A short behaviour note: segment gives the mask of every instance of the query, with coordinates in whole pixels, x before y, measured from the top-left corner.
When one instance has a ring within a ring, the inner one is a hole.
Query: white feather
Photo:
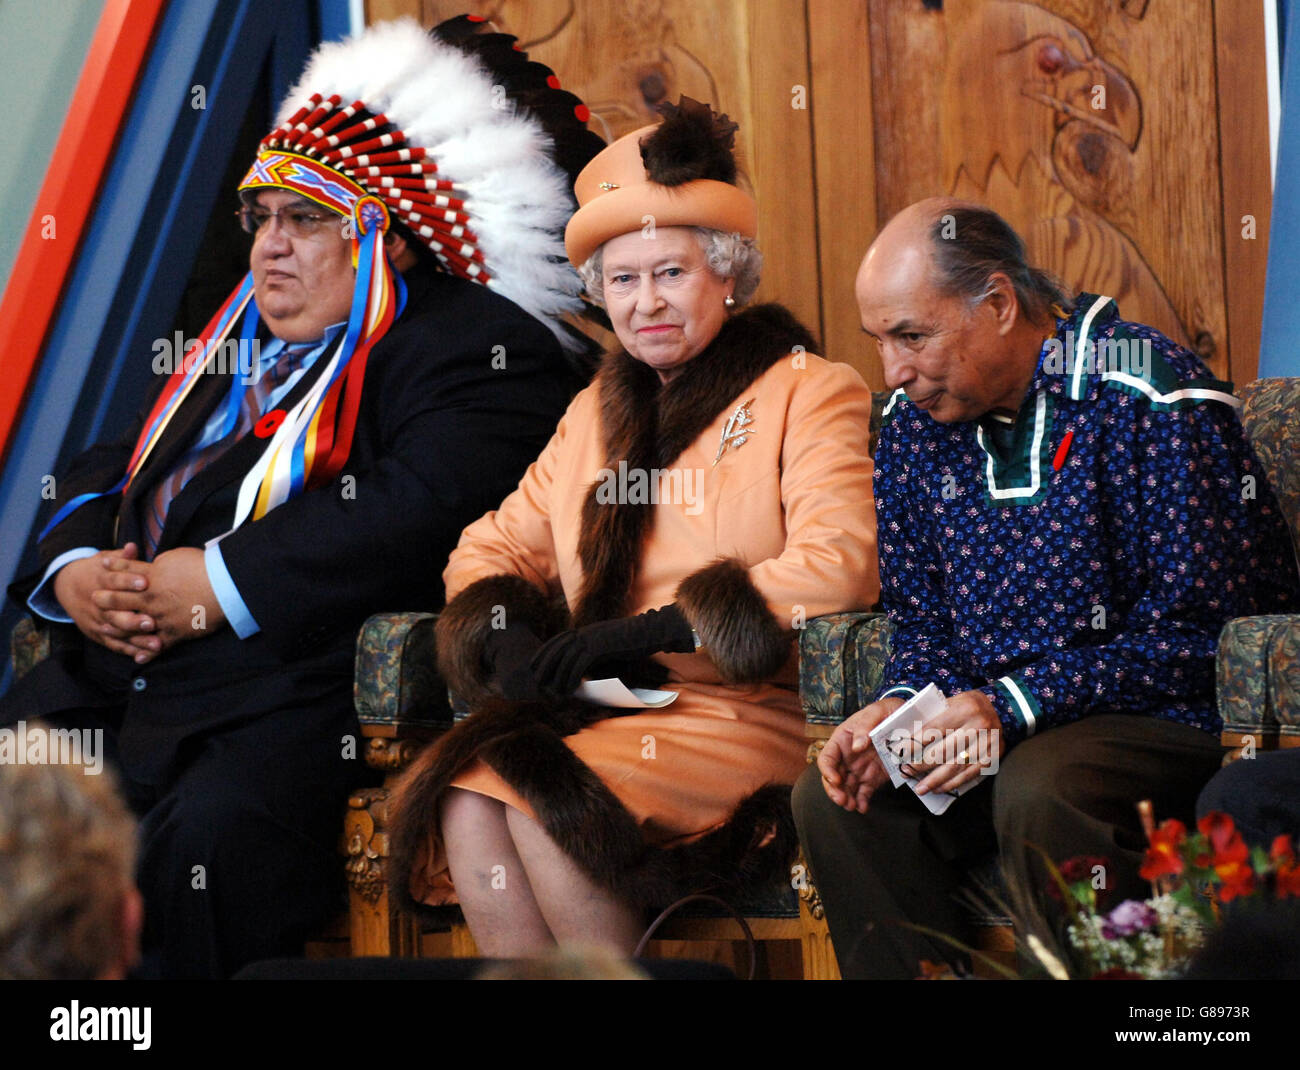
[[[492,288],[547,325],[565,347],[577,344],[559,322],[562,315],[579,310],[581,282],[565,257],[562,234],[573,208],[569,178],[551,158],[551,142],[538,120],[519,114],[478,61],[452,46],[435,40],[410,17],[373,25],[358,36],[320,46],[282,105],[276,125],[284,123],[315,94],[339,96],[345,106],[360,99],[371,113],[384,113],[415,145],[424,147],[435,159],[440,177],[454,182],[465,197],[471,228],[478,236]]]

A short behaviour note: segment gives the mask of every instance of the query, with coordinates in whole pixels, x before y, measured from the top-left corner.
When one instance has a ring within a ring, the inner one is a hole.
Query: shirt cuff
[[[246,639],[260,631],[260,627],[250,613],[226,567],[218,543],[214,541],[205,546],[204,562],[209,582],[227,621],[240,639]]]
[[[68,615],[55,596],[53,582],[56,575],[63,567],[73,561],[93,556],[99,552],[95,547],[79,547],[64,552],[55,558],[47,568],[40,582],[28,598],[27,605],[32,612],[48,620],[61,623],[72,623],[72,617]]]
[[[1043,723],[1042,709],[1035,695],[1018,675],[1006,675],[979,689],[988,696],[993,704],[1001,722],[1008,747],[1034,735]]]
[[[917,690],[907,685],[900,684],[889,688],[882,693],[878,695],[876,701],[897,695],[904,695],[908,698],[914,697],[918,694]]]

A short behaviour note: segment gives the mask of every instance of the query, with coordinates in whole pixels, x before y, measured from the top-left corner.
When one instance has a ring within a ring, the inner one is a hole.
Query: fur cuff
[[[525,623],[543,640],[563,626],[563,612],[539,589],[519,576],[503,574],[483,578],[466,587],[440,613],[435,630],[438,670],[449,689],[472,707],[500,695],[490,686],[488,669],[484,659],[486,640],[493,628]]]
[[[791,637],[775,620],[760,592],[754,587],[744,566],[734,559],[723,558],[687,577],[676,590],[676,603],[697,632],[724,681],[731,684],[754,683],[768,679],[778,672],[789,655]]]

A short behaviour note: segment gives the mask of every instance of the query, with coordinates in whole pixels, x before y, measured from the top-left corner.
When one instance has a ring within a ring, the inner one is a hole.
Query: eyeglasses
[[[334,213],[302,205],[294,205],[272,212],[258,206],[244,205],[235,212],[243,231],[256,236],[274,218],[278,218],[284,231],[291,237],[306,239],[317,237],[324,233],[331,222],[343,222],[342,217]]]

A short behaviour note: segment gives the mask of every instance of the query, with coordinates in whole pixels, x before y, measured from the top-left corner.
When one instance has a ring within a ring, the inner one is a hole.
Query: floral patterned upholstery
[[[1218,705],[1226,733],[1255,735],[1258,747],[1300,743],[1300,615],[1239,618],[1228,622],[1221,634],[1217,662]],[[1300,396],[1300,378],[1271,378],[1254,381],[1241,389],[1244,426],[1290,528],[1294,543],[1300,552]]]
[[[360,722],[364,725],[427,727],[447,727],[453,722],[447,690],[437,672],[434,639],[435,614],[409,612],[373,615],[363,625],[357,643],[354,680],[354,699]]]
[[[800,637],[800,696],[807,723],[811,725],[835,725],[870,702],[878,688],[889,653],[889,642],[892,628],[884,614],[862,613],[842,613],[815,618],[808,622]]]
[[[23,616],[11,631],[11,656],[15,679],[22,676],[49,654],[49,639],[47,631],[37,629],[30,618]]]
[[[1244,404],[1242,420],[1252,445],[1264,468],[1269,482],[1286,518],[1294,540],[1300,541],[1300,464],[1296,461],[1300,453],[1300,377],[1257,379],[1237,391]]]
[[[1220,636],[1217,664],[1217,683],[1219,712],[1223,719],[1225,732],[1259,734],[1257,744],[1274,745],[1286,736],[1294,736],[1300,743],[1300,615],[1274,615],[1234,619],[1228,622]]]

